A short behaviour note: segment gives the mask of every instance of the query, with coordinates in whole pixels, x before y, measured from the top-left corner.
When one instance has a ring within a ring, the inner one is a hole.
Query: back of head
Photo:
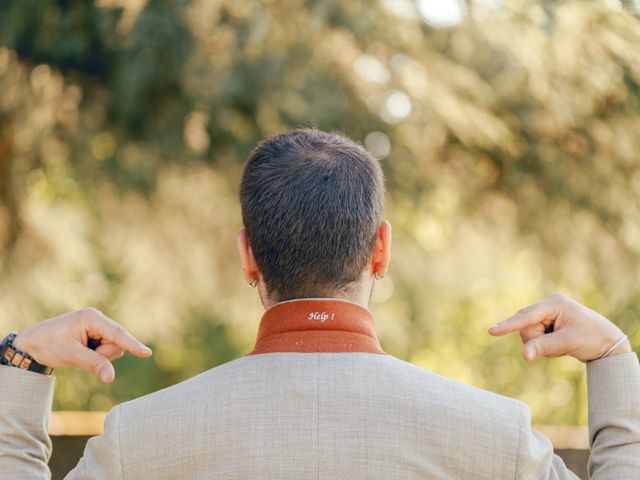
[[[361,146],[342,136],[311,129],[298,129],[272,137],[258,144],[247,162],[241,184],[240,195],[243,221],[256,262],[262,274],[270,296],[280,301],[296,298],[315,297],[328,297],[340,292],[347,292],[355,286],[370,260],[382,214],[384,195],[383,175],[379,163]]]

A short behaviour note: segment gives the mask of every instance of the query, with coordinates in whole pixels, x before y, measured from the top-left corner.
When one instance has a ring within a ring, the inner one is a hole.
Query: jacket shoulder
[[[123,415],[139,413],[143,411],[147,414],[154,409],[167,410],[173,407],[185,408],[190,403],[202,398],[206,391],[215,388],[216,384],[224,383],[231,380],[233,375],[237,376],[242,368],[243,357],[210,369],[176,384],[120,404],[119,406]]]
[[[486,421],[494,418],[504,425],[506,424],[508,419],[513,421],[514,430],[518,430],[518,422],[528,415],[529,409],[522,401],[457,381],[403,360],[391,356],[384,360],[393,367],[395,377],[401,382],[406,384],[406,388],[417,391],[428,403],[443,404],[449,411],[469,414],[468,418],[481,418]]]

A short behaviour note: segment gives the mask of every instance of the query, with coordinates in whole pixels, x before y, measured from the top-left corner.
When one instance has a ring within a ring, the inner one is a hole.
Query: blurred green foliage
[[[244,159],[256,141],[290,127],[311,126],[343,132],[366,145],[381,161],[387,177],[387,216],[395,227],[391,274],[377,285],[371,306],[386,351],[451,377],[528,401],[539,423],[585,423],[586,395],[582,365],[568,358],[526,365],[521,359],[519,338],[491,339],[485,331],[492,324],[551,291],[563,291],[615,320],[640,348],[640,266],[640,24],[632,1],[496,1],[454,2],[461,17],[444,28],[430,17],[428,0],[334,1],[146,0],[4,0],[0,4],[0,325],[6,332],[68,310],[90,305],[100,308],[155,348],[154,358],[144,361],[128,357],[116,362],[117,382],[106,387],[82,371],[59,371],[55,408],[99,410],[179,381],[251,350],[262,308],[256,294],[243,284],[232,238],[241,224],[236,192]]]

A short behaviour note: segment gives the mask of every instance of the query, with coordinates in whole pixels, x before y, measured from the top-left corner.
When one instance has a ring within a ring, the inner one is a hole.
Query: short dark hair
[[[240,187],[240,197],[243,221],[256,262],[264,278],[269,295],[280,301],[315,296],[329,296],[341,291],[348,291],[359,278],[370,260],[381,220],[384,201],[384,182],[382,170],[377,160],[359,144],[338,134],[311,129],[296,129],[267,139],[257,145],[246,164]]]

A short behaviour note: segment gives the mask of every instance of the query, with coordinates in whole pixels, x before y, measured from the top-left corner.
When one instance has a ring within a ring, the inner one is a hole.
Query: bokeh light
[[[465,15],[466,11],[464,0],[417,0],[417,4],[418,10],[425,22],[431,26],[438,28],[452,27],[461,22]]]

